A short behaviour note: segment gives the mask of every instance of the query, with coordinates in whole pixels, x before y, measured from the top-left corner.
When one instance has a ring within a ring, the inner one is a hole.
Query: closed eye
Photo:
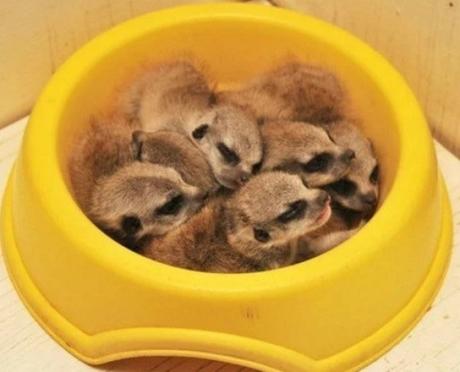
[[[180,211],[184,204],[185,200],[182,194],[181,194],[174,197],[167,202],[163,205],[155,210],[155,214],[158,215],[175,215]]]
[[[370,175],[369,179],[372,184],[377,184],[377,183],[379,179],[379,167],[380,166],[376,165]]]
[[[322,153],[320,154],[315,156],[315,157],[305,164],[303,166],[304,171],[308,173],[321,172],[322,172],[328,169],[333,159],[332,155],[328,153]]]
[[[334,191],[338,194],[342,196],[350,196],[356,192],[357,187],[355,183],[351,181],[344,179],[343,179],[329,185],[328,187]]]
[[[227,147],[224,143],[221,142],[217,144],[217,147],[220,153],[226,162],[231,165],[234,166],[240,163],[240,158],[234,151]]]
[[[277,217],[277,221],[283,223],[287,223],[293,220],[302,218],[304,215],[307,208],[307,202],[304,200],[298,200],[290,204],[288,210]]]

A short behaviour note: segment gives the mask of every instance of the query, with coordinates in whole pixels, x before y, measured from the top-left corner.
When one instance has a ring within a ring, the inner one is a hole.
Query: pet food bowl
[[[97,364],[128,357],[155,355],[194,356],[229,362],[268,371],[340,371],[359,368],[376,358],[402,338],[427,311],[440,285],[447,266],[451,245],[451,215],[444,185],[437,167],[432,139],[423,115],[413,95],[400,75],[376,52],[349,34],[327,23],[289,11],[253,5],[219,4],[182,7],[148,14],[122,24],[91,41],[66,62],[53,77],[34,108],[16,164],[9,181],[3,204],[2,235],[5,260],[12,280],[24,303],[35,318],[64,348],[86,363]],[[268,272],[244,274],[215,274],[188,271],[155,262],[129,251],[99,231],[79,209],[70,191],[67,167],[71,140],[88,125],[90,117],[109,105],[118,86],[142,63],[164,61],[191,55],[207,65],[209,74],[222,84],[236,84],[293,56],[309,63],[323,65],[337,73],[343,81],[362,120],[364,132],[373,140],[382,167],[381,200],[378,212],[358,234],[328,253],[304,263]]]

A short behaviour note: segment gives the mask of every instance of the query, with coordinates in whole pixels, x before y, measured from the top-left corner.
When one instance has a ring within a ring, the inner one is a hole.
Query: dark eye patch
[[[259,172],[261,168],[262,164],[262,159],[261,161],[257,163],[252,166],[252,171],[251,169],[252,174],[255,174]]]
[[[181,194],[174,197],[167,202],[163,205],[155,210],[155,214],[160,215],[175,215],[180,211],[184,204],[185,200],[182,194]]]
[[[342,196],[350,196],[356,192],[357,187],[355,183],[351,181],[344,179],[343,179],[329,185],[328,187],[334,191],[338,194]]]
[[[227,147],[224,143],[221,142],[217,144],[217,147],[219,151],[227,163],[231,165],[236,165],[240,162],[240,158],[234,151]]]
[[[202,124],[192,132],[192,134],[193,138],[198,139],[202,139],[206,134],[209,128],[209,125],[207,124]]]
[[[254,236],[254,238],[258,241],[263,243],[267,242],[271,239],[270,235],[266,230],[255,228],[253,228]]]
[[[308,173],[322,172],[328,169],[333,159],[332,155],[328,153],[322,153],[317,155],[312,159],[310,161],[303,165],[303,170]]]
[[[277,221],[283,223],[287,223],[296,219],[303,217],[307,208],[307,202],[304,200],[298,200],[290,204],[288,210],[277,217]]]
[[[123,216],[121,223],[121,227],[124,232],[128,235],[133,235],[137,232],[142,228],[142,224],[140,220],[137,216]]]
[[[380,172],[379,167],[377,164],[372,171],[370,175],[369,179],[372,184],[377,184],[377,183],[379,179],[379,174]]]

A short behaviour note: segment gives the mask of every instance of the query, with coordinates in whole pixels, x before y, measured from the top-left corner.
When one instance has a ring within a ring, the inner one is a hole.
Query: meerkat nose
[[[343,153],[342,158],[347,161],[351,161],[351,160],[355,159],[356,155],[354,151],[350,149],[348,149]]]
[[[245,183],[249,180],[250,176],[250,174],[245,172],[240,175],[239,180],[240,185],[244,184]]]

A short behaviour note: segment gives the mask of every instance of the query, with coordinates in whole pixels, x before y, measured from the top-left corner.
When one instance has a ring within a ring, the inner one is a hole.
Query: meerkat
[[[193,145],[188,138],[183,135],[176,132],[164,131],[153,132],[135,131],[132,137],[132,148],[135,158],[140,161],[158,164],[175,169],[187,184],[197,187],[204,193],[213,193],[220,187],[214,176],[209,164],[202,152]]]
[[[355,152],[356,156],[351,162],[350,168],[343,178],[323,187],[331,196],[333,201],[331,217],[327,223],[313,233],[302,238],[299,250],[299,259],[301,260],[321,254],[333,248],[357,233],[373,214],[377,205],[379,193],[379,167],[371,143],[351,121],[342,120],[322,125],[337,144],[351,148]]]
[[[321,68],[299,63],[289,63],[274,69],[255,78],[238,90],[220,92],[217,96],[217,102],[232,103],[238,105],[249,112],[260,120],[276,120],[281,119],[311,122],[328,122],[340,119],[343,115],[345,98],[344,90],[335,76],[331,73]]]
[[[379,192],[379,166],[371,143],[350,120],[341,120],[321,126],[326,129],[333,140],[339,145],[347,147],[353,150],[356,156],[352,161],[349,171],[344,177],[337,181],[325,186],[325,190],[329,192],[333,200],[342,206],[349,209],[362,212],[366,215],[370,215],[374,212],[378,202]]]
[[[287,265],[293,262],[294,256],[288,243],[292,240],[322,226],[330,217],[329,194],[319,189],[308,189],[299,176],[278,172],[267,172],[255,176],[227,199],[215,199],[184,224],[164,236],[153,240],[143,252],[146,256],[158,261],[187,269],[211,272],[226,272],[231,273],[267,270]]]
[[[69,161],[69,172],[71,187],[77,202],[88,217],[101,229],[120,243],[135,250],[142,238],[162,234],[182,223],[202,205],[205,194],[199,188],[184,182],[179,173],[170,167],[138,162],[131,148],[133,126],[118,116],[108,116],[95,119],[87,130],[78,138],[73,147]]]
[[[76,141],[72,145],[72,149],[68,164],[69,176],[72,189],[77,202],[84,211],[88,210],[91,200],[91,195],[97,179],[101,177],[111,175],[118,169],[134,161],[135,160],[130,146],[131,142],[131,134],[134,127],[129,124],[123,117],[116,115],[107,115],[91,119],[90,126],[82,133],[76,137]]]
[[[236,105],[229,103],[219,104],[215,102],[215,94],[205,78],[204,74],[190,63],[185,61],[181,61],[162,64],[140,75],[122,95],[120,102],[121,110],[127,119],[138,124],[144,131],[155,132],[161,130],[175,131],[186,135],[205,155],[218,182],[225,187],[233,189],[247,181],[255,164],[259,163],[262,157],[262,145],[256,119],[251,115]]]
[[[170,167],[149,163],[134,162],[120,168],[111,175],[102,177],[96,181],[91,199],[91,203],[87,213],[90,219],[100,228],[115,240],[133,250],[137,251],[153,237],[162,235],[182,224],[201,207],[207,195],[198,188],[185,182],[177,171]]]
[[[264,158],[261,166],[261,170],[279,170],[300,175],[305,183],[310,187],[317,187],[332,183],[340,179],[349,171],[351,163],[355,156],[354,152],[348,147],[342,147],[333,142],[327,132],[323,128],[306,123],[283,120],[265,122],[261,127],[261,132],[264,145]]]

